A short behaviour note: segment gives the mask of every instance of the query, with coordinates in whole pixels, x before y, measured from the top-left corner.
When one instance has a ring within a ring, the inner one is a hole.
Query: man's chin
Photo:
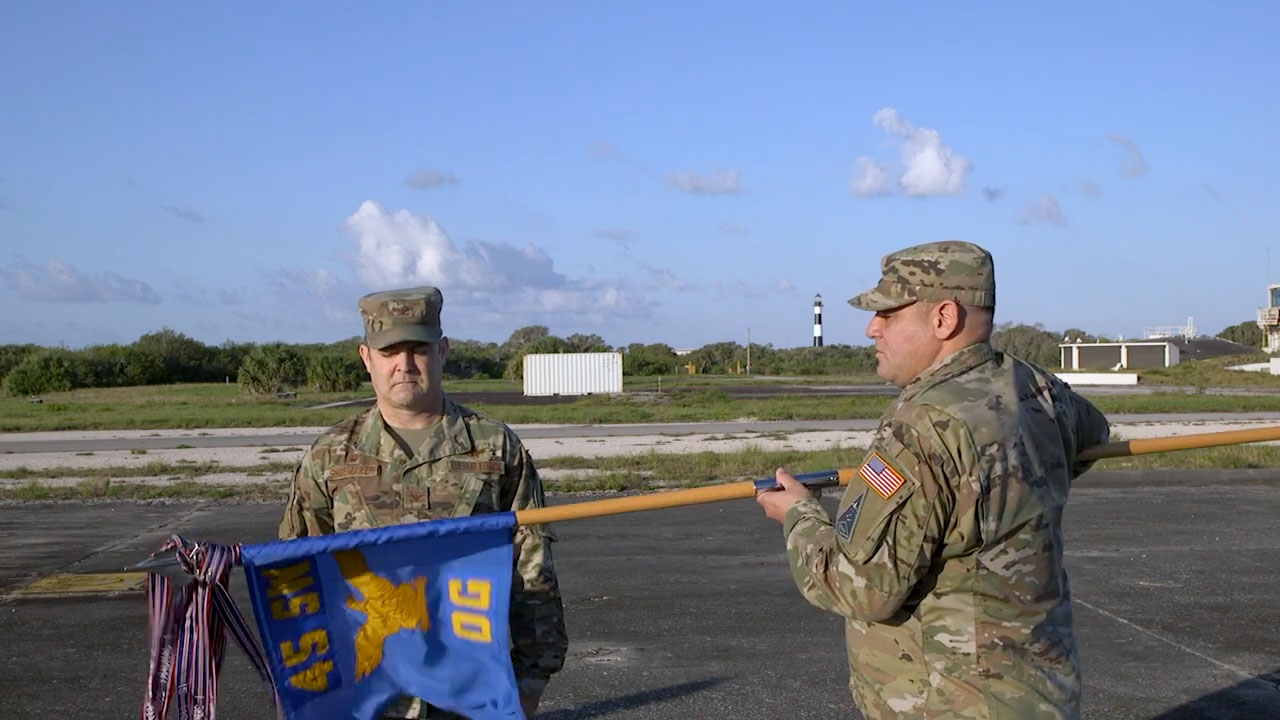
[[[426,392],[420,389],[416,389],[405,387],[392,388],[388,395],[387,399],[389,403],[396,407],[404,409],[410,409],[425,408],[428,402],[428,396]]]

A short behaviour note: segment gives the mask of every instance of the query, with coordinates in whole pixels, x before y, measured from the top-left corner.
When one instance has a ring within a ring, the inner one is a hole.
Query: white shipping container
[[[622,353],[576,353],[530,354],[523,357],[523,378],[524,396],[583,395],[598,393],[622,393]]]

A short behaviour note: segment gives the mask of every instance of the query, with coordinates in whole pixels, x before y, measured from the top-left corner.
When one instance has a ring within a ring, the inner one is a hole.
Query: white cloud
[[[667,173],[666,182],[668,186],[689,194],[739,194],[743,192],[739,170],[713,171],[708,175],[703,175],[693,172],[685,172]]]
[[[1060,208],[1056,199],[1051,194],[1044,194],[1034,201],[1028,202],[1018,220],[1022,224],[1037,222],[1049,224],[1061,227],[1065,227],[1068,223]]]
[[[954,195],[964,192],[966,177],[972,166],[968,159],[953,152],[943,141],[939,131],[929,128],[919,128],[902,119],[894,107],[886,107],[877,111],[872,118],[873,123],[899,141],[904,171],[898,182],[901,189],[906,195],[921,196]]]
[[[1107,138],[1124,146],[1128,151],[1126,158],[1121,168],[1122,174],[1127,177],[1135,177],[1146,173],[1148,168],[1146,161],[1134,141],[1124,136],[1117,134],[1111,134]]]
[[[55,302],[137,302],[145,304],[157,304],[161,301],[159,295],[145,282],[125,277],[110,271],[104,271],[94,274],[84,272],[68,264],[51,258],[42,266],[20,261],[0,270],[2,285],[16,291],[19,296],[28,300]]]
[[[783,276],[776,279],[772,284],[772,288],[777,291],[784,292],[789,292],[795,290],[795,284],[793,280],[790,276]]]
[[[472,242],[460,248],[431,217],[402,210],[392,213],[374,201],[366,201],[345,221],[345,228],[356,237],[357,249],[351,260],[356,275],[364,286],[377,290],[423,285],[438,286],[448,302],[488,306],[506,316],[526,316],[537,313],[632,313],[647,305],[619,284],[591,279],[570,279],[555,270],[550,255],[533,245],[520,247],[498,242]]]
[[[869,197],[887,194],[889,176],[886,168],[868,156],[861,156],[857,160],[853,176],[850,185],[850,191],[856,196]]]
[[[459,181],[455,174],[451,172],[432,169],[421,169],[404,179],[405,185],[412,189],[423,190],[445,185],[457,185]]]

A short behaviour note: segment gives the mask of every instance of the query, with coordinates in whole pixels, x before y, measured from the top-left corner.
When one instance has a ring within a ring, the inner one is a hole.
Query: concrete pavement
[[[840,620],[807,606],[790,583],[778,531],[749,500],[563,523],[556,551],[571,639],[570,658],[548,691],[540,718],[810,718],[857,717],[847,692]],[[1067,515],[1069,563],[1085,677],[1085,718],[1280,718],[1280,602],[1275,591],[1280,569],[1280,471],[1089,473],[1077,485]],[[146,663],[144,605],[139,591],[113,595],[0,599],[0,693],[6,718],[127,717],[137,713]],[[152,552],[169,533],[222,542],[269,539],[280,510],[265,505],[66,503],[0,506],[0,595],[52,573],[115,572]],[[237,649],[229,649],[219,717],[270,719],[267,696]],[[244,609],[248,605],[239,576],[234,586]]]

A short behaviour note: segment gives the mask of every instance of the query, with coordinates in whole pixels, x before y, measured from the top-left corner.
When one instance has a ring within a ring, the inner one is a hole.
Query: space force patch
[[[865,489],[862,494],[849,505],[845,510],[841,512],[836,522],[835,527],[837,533],[840,538],[847,541],[852,537],[853,531],[856,526],[866,495]]]

